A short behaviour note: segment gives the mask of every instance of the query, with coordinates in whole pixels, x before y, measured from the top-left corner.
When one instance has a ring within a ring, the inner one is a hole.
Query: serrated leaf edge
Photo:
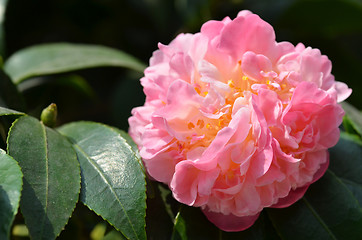
[[[9,129],[6,144],[7,142],[7,155],[11,156],[17,163],[21,170],[21,168],[16,159],[13,158],[9,153],[9,140],[12,129],[17,122],[22,118],[27,116],[28,115],[24,114],[25,115],[18,118],[14,121]],[[71,217],[75,210],[76,206],[76,204],[75,204],[68,219],[68,220],[55,237],[58,237],[65,228],[69,222],[70,217]],[[76,166],[77,166],[79,170],[79,189],[77,195],[77,199],[76,203],[80,202],[79,201],[80,189],[81,180],[80,169],[80,165],[78,161]],[[76,153],[73,147],[73,145],[68,139],[58,132],[59,131],[54,130],[55,132],[61,136],[69,143],[73,150],[76,156]],[[24,218],[25,224],[26,226],[27,224],[28,220]],[[23,187],[23,183],[22,186],[21,191],[22,193]],[[20,197],[19,201],[19,205],[18,209],[20,206]],[[20,207],[20,211],[23,215],[21,208]],[[45,127],[40,121],[39,122]],[[23,174],[22,172],[22,177],[24,177]],[[30,231],[29,234],[30,236]]]
[[[117,134],[122,141],[124,142],[127,147],[132,153],[137,160],[140,165],[139,158],[130,145],[121,135],[118,131],[118,129],[114,129],[114,128],[102,123],[95,122],[89,121],[76,121],[78,122],[74,122],[61,126],[60,128],[74,124],[80,123],[96,125],[100,125],[109,129],[113,132]],[[124,234],[122,230],[118,229],[115,225],[103,216],[102,215],[98,213],[84,202],[82,200],[82,203],[99,216],[106,221],[118,231],[119,231],[128,239],[130,238]],[[117,195],[112,189],[112,193],[115,195],[123,210],[126,213],[128,221],[132,227],[132,229],[137,239],[139,239],[137,234],[129,217],[122,204],[119,200]],[[72,142],[73,146],[80,150],[83,155],[88,159],[90,159],[86,153],[75,143],[69,138],[66,136],[64,136],[68,138],[70,142]],[[145,192],[145,196],[144,200],[145,202],[147,198],[146,189],[146,180],[145,182],[144,180]],[[141,165],[141,170],[143,173],[143,179],[145,180],[145,171],[144,173],[142,166],[144,165]],[[110,185],[107,179],[104,177],[102,172],[101,171],[102,175],[101,176],[107,181],[108,185]],[[143,217],[144,219],[146,216],[146,210]],[[147,203],[145,206],[145,211],[147,208]],[[143,226],[145,230],[146,224],[146,223]],[[96,167],[98,172],[99,171],[98,167]],[[94,162],[92,159],[92,163]],[[96,163],[92,164],[93,165]]]

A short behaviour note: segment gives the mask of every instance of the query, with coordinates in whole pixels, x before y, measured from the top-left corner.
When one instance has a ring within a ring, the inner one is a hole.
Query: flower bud
[[[42,111],[41,116],[41,120],[44,124],[45,125],[49,127],[53,127],[56,125],[57,113],[57,108],[56,104],[52,103],[46,108]]]

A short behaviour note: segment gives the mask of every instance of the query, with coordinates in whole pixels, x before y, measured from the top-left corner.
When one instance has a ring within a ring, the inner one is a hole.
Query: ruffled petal
[[[283,198],[279,199],[277,203],[269,207],[273,208],[283,208],[287,207],[291,205],[303,197],[305,193],[310,185],[311,184],[321,178],[324,174],[328,168],[329,163],[329,159],[328,161],[322,164],[318,170],[314,175],[312,181],[304,186],[296,188],[295,190],[291,190],[287,196]]]

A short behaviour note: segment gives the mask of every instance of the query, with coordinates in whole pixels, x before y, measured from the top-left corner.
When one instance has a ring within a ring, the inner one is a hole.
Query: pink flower
[[[302,44],[295,46],[288,42],[276,42],[273,28],[250,11],[241,11],[233,21],[228,17],[221,21],[208,21],[202,26],[200,34],[180,34],[168,45],[159,44],[159,50],[155,51],[141,81],[147,98],[144,106],[133,109],[129,122],[130,126],[130,134],[139,147],[140,153],[150,177],[169,185],[175,199],[190,206],[201,207],[208,219],[221,229],[227,231],[241,231],[251,226],[264,207],[287,207],[302,197],[309,185],[321,177],[327,169],[329,160],[327,149],[335,145],[339,137],[339,128],[344,112],[337,102],[341,102],[352,93],[345,83],[335,81],[331,71],[331,61],[317,49],[307,48]]]

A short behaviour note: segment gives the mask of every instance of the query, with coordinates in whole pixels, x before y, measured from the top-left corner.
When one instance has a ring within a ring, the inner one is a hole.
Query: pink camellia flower
[[[241,11],[233,21],[228,17],[220,21],[208,21],[202,26],[200,34],[180,34],[168,45],[159,44],[159,50],[155,51],[141,81],[147,98],[144,106],[133,109],[129,122],[130,126],[130,134],[139,147],[149,177],[169,185],[175,199],[182,203],[201,208],[208,219],[224,231],[241,231],[251,226],[264,207],[287,207],[302,197],[310,184],[320,178],[327,169],[329,160],[327,149],[335,145],[339,138],[339,128],[345,111],[337,104],[347,98],[352,92],[345,84],[334,80],[329,59],[318,50],[299,44],[295,46],[288,42],[276,42],[273,28],[258,16],[248,11]]]

